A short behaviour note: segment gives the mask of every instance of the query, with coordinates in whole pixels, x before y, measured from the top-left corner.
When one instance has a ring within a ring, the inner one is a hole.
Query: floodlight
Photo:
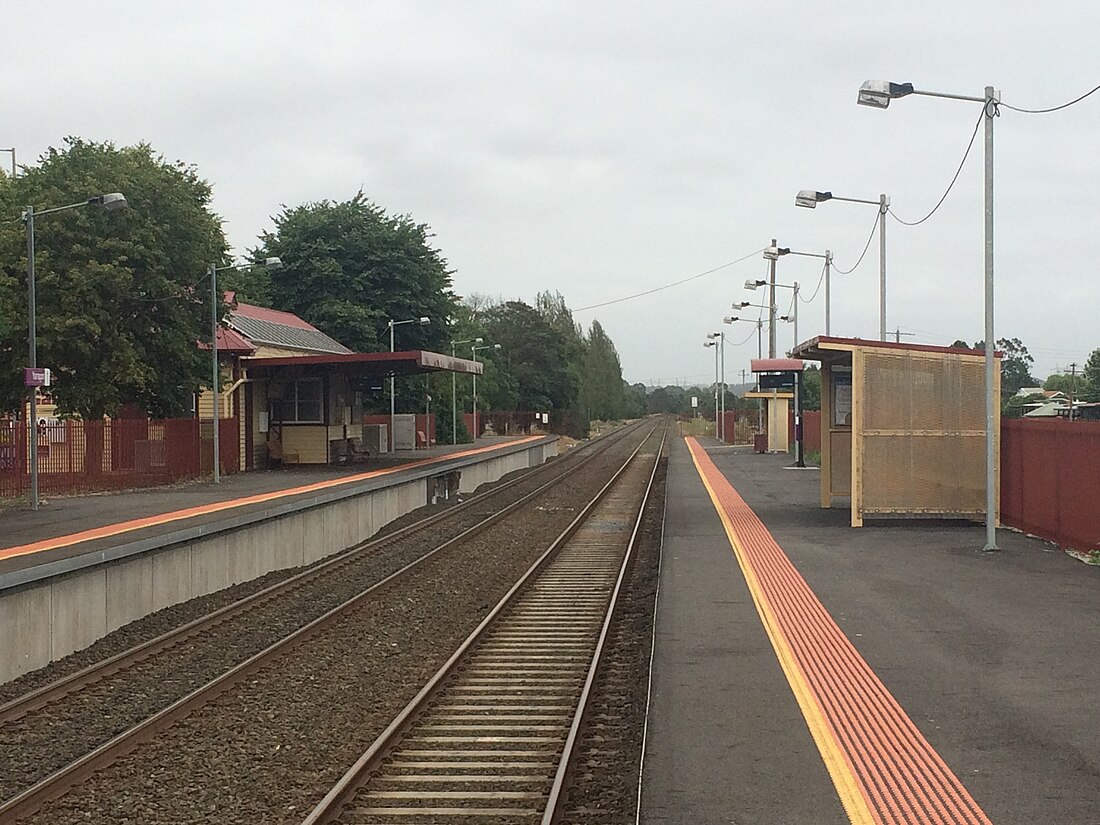
[[[796,206],[808,208],[815,208],[817,203],[828,200],[832,198],[832,192],[821,192],[813,190],[800,190],[796,196],[795,203]]]
[[[896,84],[891,82],[878,80],[868,80],[863,83],[858,92],[857,104],[875,108],[886,109],[892,99],[899,98],[913,93],[914,89],[912,83]]]

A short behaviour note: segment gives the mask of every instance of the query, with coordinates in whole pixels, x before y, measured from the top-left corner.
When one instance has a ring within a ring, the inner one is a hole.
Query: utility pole
[[[902,336],[911,337],[915,337],[915,333],[901,332],[900,327],[895,329],[895,342],[900,344],[900,340]]]
[[[769,259],[769,358],[776,358],[776,258]],[[777,239],[773,238],[771,241],[771,248],[777,248]]]
[[[1069,413],[1070,421],[1074,420],[1075,410],[1076,382],[1076,369],[1078,365],[1075,362],[1071,364],[1071,375],[1072,379],[1071,388]]]

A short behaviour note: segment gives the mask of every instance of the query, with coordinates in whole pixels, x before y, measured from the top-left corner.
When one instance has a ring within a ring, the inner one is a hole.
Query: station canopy
[[[247,357],[242,359],[242,365],[260,375],[269,375],[286,368],[305,369],[312,373],[337,372],[356,378],[379,378],[394,375],[405,375],[438,372],[450,372],[473,375],[483,375],[483,363],[424,350],[359,353],[329,353],[293,356]]]

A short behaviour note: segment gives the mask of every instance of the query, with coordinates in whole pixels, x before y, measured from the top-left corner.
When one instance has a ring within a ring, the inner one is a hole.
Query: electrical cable
[[[986,109],[983,105],[983,109],[976,122],[973,132],[967,147],[956,171],[944,193],[931,211],[919,220],[912,222],[906,221],[897,216],[889,206],[887,210],[892,217],[900,223],[907,226],[917,226],[931,218],[944,202],[955,184],[963,168],[975,141],[980,126],[986,116]],[[996,114],[996,105],[993,112]]]
[[[749,341],[753,336],[757,334],[755,328],[748,334],[745,339],[735,344],[729,343],[728,341],[724,341],[725,345],[731,347],[738,347],[743,345]]]
[[[1038,109],[1030,109],[1017,107],[1001,102],[1000,105],[1010,110],[1022,113],[1035,114],[1041,114],[1055,112],[1069,107],[1081,101],[1100,90],[1100,84],[1089,91],[1074,99],[1066,103],[1054,107]]]
[[[811,303],[819,292],[824,280],[826,265],[823,263],[821,273],[816,289],[809,299],[803,298],[799,296],[802,301],[807,304]]]
[[[623,302],[675,287],[720,271],[754,257],[762,253],[765,248],[761,248],[742,257],[693,276],[641,292],[595,304],[573,309],[573,313],[585,311]]]
[[[856,263],[849,269],[845,270],[837,266],[834,260],[834,270],[841,274],[847,275],[852,273],[862,262],[869,249],[877,228],[879,220],[877,214],[864,248]]]

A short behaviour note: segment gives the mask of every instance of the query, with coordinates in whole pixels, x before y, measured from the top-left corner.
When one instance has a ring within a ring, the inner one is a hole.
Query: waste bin
[[[768,450],[768,437],[766,432],[756,432],[753,437],[754,451],[757,453],[766,453]]]

